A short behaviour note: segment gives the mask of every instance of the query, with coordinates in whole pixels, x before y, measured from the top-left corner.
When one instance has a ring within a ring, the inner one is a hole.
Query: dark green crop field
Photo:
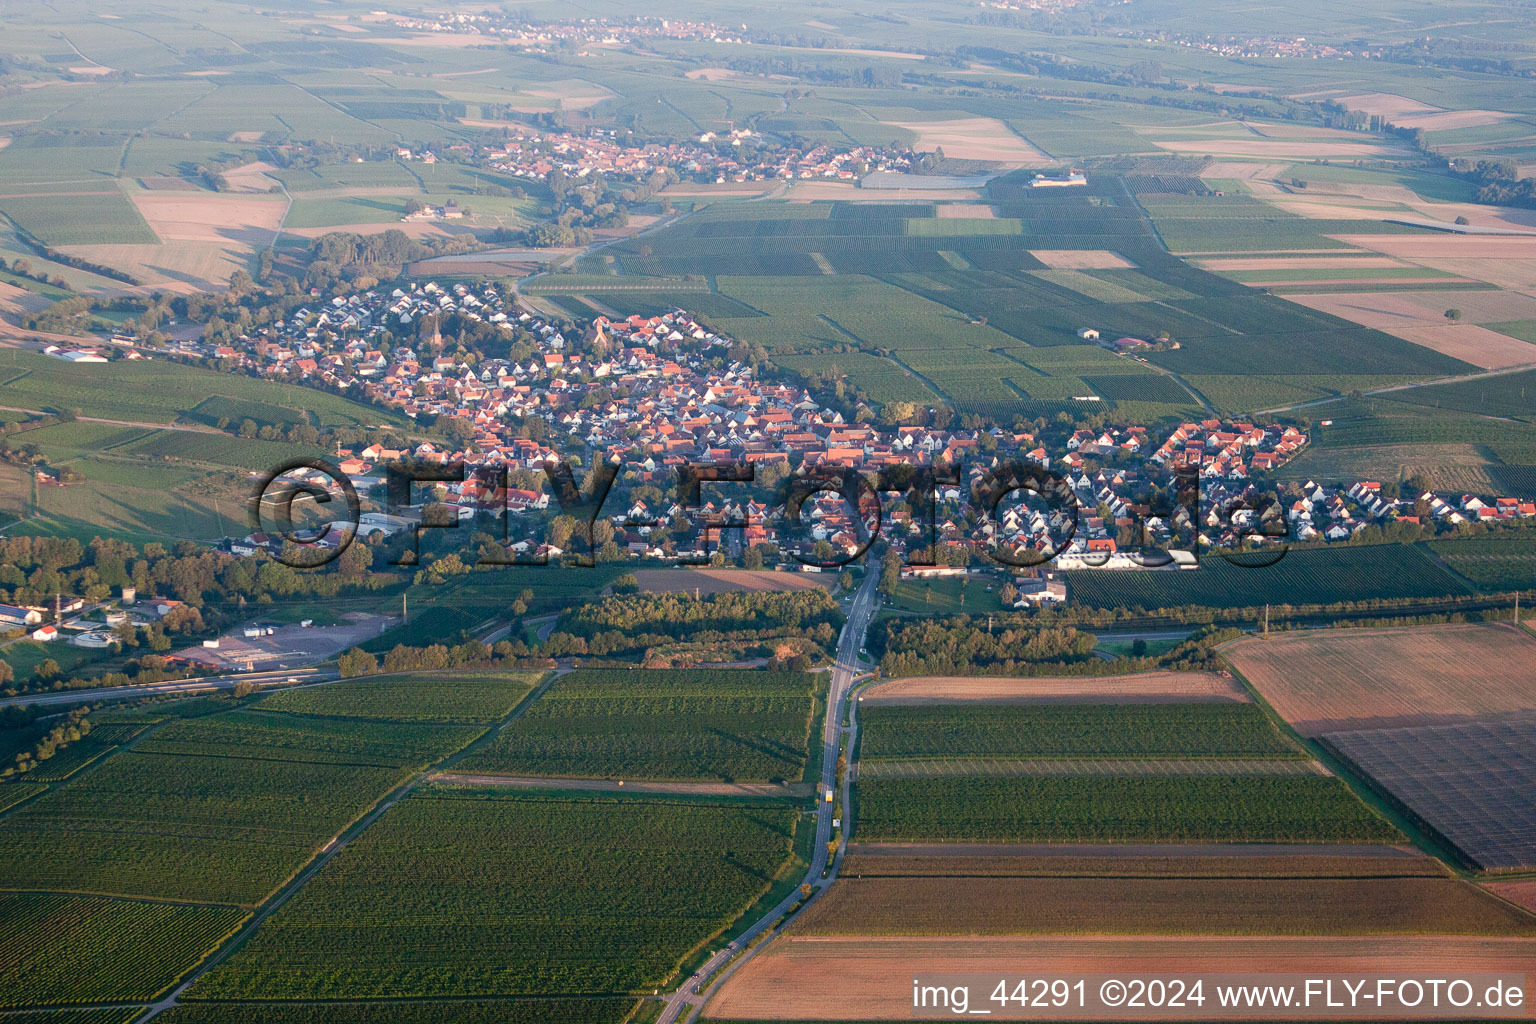
[[[55,789],[17,808],[0,821],[0,886],[241,904],[257,903],[338,831],[417,769],[468,742],[481,728],[414,726],[313,719],[241,711],[171,723]]]
[[[729,781],[800,780],[807,759],[815,685],[812,675],[727,670],[581,670],[559,678],[527,712],[497,736],[493,743],[457,766],[460,770],[543,776],[589,776],[635,779],[719,779]]]
[[[1300,756],[1300,751],[1283,737],[1260,708],[1247,704],[991,706],[885,706],[870,704],[861,712],[860,760],[885,758],[1002,757],[1246,757]]]
[[[493,722],[504,718],[533,688],[541,674],[535,671],[491,673],[471,672],[442,675],[426,673],[394,677],[379,676],[316,687],[295,688],[277,693],[261,701],[261,709],[307,715],[409,722]]]
[[[1401,838],[1394,827],[1371,811],[1336,778],[1311,776],[1278,777],[1118,777],[967,777],[876,779],[861,782],[857,836],[861,841],[1092,842],[1179,841],[1260,842],[1389,841]]]
[[[1198,571],[1128,572],[1077,570],[1066,572],[1071,600],[1091,606],[1155,609],[1197,605],[1218,608],[1254,608],[1269,604],[1327,604],[1378,599],[1428,599],[1470,595],[1468,584],[1447,573],[1413,545],[1382,545],[1301,549],[1287,552],[1276,565],[1246,568],[1221,558],[1205,556]]]
[[[199,961],[204,953],[243,922],[248,912],[237,908],[171,904],[43,893],[0,893],[0,1007],[141,1001],[149,1001]]]
[[[591,994],[646,992],[667,979],[690,951],[720,931],[767,888],[790,857],[795,811],[747,805],[722,806],[645,800],[581,801],[426,791],[399,803],[331,862],[232,957],[198,981],[191,995],[200,999]]]

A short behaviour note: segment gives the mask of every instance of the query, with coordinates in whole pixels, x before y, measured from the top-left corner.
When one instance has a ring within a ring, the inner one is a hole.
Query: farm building
[[[1086,327],[1078,329],[1076,333],[1079,338],[1084,340],[1096,342],[1100,339],[1100,334],[1098,330]]]

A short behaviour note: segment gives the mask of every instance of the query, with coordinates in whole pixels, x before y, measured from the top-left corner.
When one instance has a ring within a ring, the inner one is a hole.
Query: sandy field
[[[1343,285],[1356,286],[1380,285],[1384,280],[1380,277],[1369,277],[1340,279],[1336,278],[1320,279],[1299,274],[1296,279],[1259,282],[1250,283],[1250,287],[1259,288],[1293,287],[1308,288]],[[1391,278],[1391,283],[1401,285],[1405,284],[1439,286],[1449,283],[1468,281],[1468,279],[1438,277],[1427,277]]]
[[[1462,324],[1454,325],[1389,329],[1388,333],[1407,341],[1485,369],[1499,369],[1536,364],[1536,345],[1479,326]]]
[[[1213,271],[1229,271],[1312,269],[1369,269],[1392,268],[1407,266],[1403,261],[1384,256],[1332,257],[1323,256],[1293,257],[1229,257],[1206,259],[1196,261],[1202,268]]]
[[[1359,937],[1280,937],[1126,936],[1118,937],[956,938],[780,938],[729,978],[705,1009],[710,1017],[771,1020],[903,1020],[911,1018],[911,987],[913,974],[956,972],[1017,975],[1026,967],[1031,976],[1085,973],[1131,974],[1258,973],[1364,974],[1383,971],[1422,977],[1454,976],[1457,971],[1526,973],[1536,953],[1536,939],[1423,936]],[[1165,1019],[1187,1019],[1188,1012],[1167,1011]],[[1158,1015],[1143,1009],[1135,1019],[1158,1019]],[[1123,1011],[1095,1019],[1123,1019]],[[1260,1019],[1272,1019],[1271,1010],[1254,1014]]]
[[[624,781],[606,779],[551,777],[528,777],[446,772],[435,772],[428,777],[432,782],[456,785],[614,792],[661,793],[715,796],[798,797],[811,795],[814,787],[813,783],[797,783],[788,785],[741,783]]]
[[[10,144],[12,140],[12,136],[0,136],[0,149],[3,149]]]
[[[1369,93],[1350,96],[1342,96],[1337,99],[1349,108],[1385,116],[1395,125],[1403,127],[1421,127],[1427,130],[1443,130],[1484,125],[1516,116],[1507,112],[1488,110],[1451,110],[1395,94]]]
[[[59,247],[60,251],[124,271],[156,290],[181,294],[225,288],[234,269],[249,270],[249,258],[254,246],[239,242],[184,241],[172,239],[160,244],[109,244]],[[125,285],[121,291],[137,290]]]
[[[973,117],[938,121],[881,122],[913,131],[918,137],[914,150],[932,151],[941,147],[947,157],[959,159],[993,161],[1015,166],[1052,162],[1048,156],[1016,134],[1004,123],[994,118]]]
[[[1095,702],[1148,703],[1183,701],[1248,701],[1248,695],[1232,676],[1194,672],[1155,672],[1135,675],[1092,677],[913,677],[878,683],[861,692],[861,702],[900,705],[970,702],[1009,703],[1091,701]]]
[[[642,591],[649,593],[691,593],[697,588],[700,594],[746,591],[790,591],[818,588],[829,589],[835,584],[836,576],[830,573],[814,574],[779,572],[768,570],[723,569],[639,569],[633,571]]]
[[[234,188],[239,190],[265,193],[269,189],[279,184],[278,180],[270,175],[278,169],[270,163],[259,161],[239,166],[224,173],[225,181]]]
[[[989,204],[949,203],[936,205],[935,209],[936,219],[996,219],[997,215],[996,210]]]
[[[1135,264],[1119,253],[1105,250],[1030,250],[1030,254],[1051,269],[1118,269],[1135,268]]]
[[[1401,153],[1399,148],[1378,143],[1338,141],[1318,142],[1253,138],[1231,139],[1216,138],[1204,139],[1158,139],[1149,137],[1149,141],[1161,148],[1172,152],[1206,154],[1222,157],[1252,157],[1295,160],[1308,160],[1319,157],[1344,157],[1352,159],[1378,158]]]
[[[1536,259],[1536,237],[1490,237],[1435,233],[1423,235],[1341,235],[1331,236],[1350,245],[1419,262],[1436,259],[1454,258],[1497,259]]]
[[[1215,178],[1247,180],[1276,178],[1289,171],[1290,163],[1269,163],[1227,162],[1217,161],[1207,165],[1198,176],[1206,180]]]
[[[16,313],[25,312],[36,313],[52,304],[51,300],[43,296],[5,282],[0,282],[0,310]]]
[[[1344,294],[1319,293],[1290,295],[1289,300],[1365,326],[1394,332],[1402,328],[1458,328],[1480,323],[1499,323],[1536,318],[1536,297],[1513,291],[1432,291],[1413,292],[1368,292]],[[1461,309],[1462,317],[1459,323],[1448,321],[1444,315],[1447,309]]]
[[[141,214],[159,237],[165,240],[256,244],[265,245],[270,242],[287,209],[287,200],[281,197],[255,197],[222,195],[207,193],[197,195],[133,193],[129,196]]]
[[[1290,633],[1241,640],[1220,649],[1279,714],[1303,735],[1314,736],[1337,731],[1445,724],[1536,709],[1536,640],[1506,624],[1450,624],[1390,629],[1347,629]]]
[[[1507,289],[1536,295],[1536,252],[1529,259],[1421,258],[1414,261],[1422,265]]]

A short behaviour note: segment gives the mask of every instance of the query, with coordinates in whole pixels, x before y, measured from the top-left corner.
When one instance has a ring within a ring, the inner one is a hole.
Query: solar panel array
[[[1341,732],[1329,734],[1324,740],[1484,869],[1536,866],[1536,717],[1435,726]]]

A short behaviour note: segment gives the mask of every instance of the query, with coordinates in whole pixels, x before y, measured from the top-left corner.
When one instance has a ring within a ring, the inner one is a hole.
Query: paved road
[[[0,699],[0,708],[16,705],[43,706],[92,702],[99,699],[128,699],[145,696],[200,692],[211,690],[232,690],[240,681],[247,681],[259,686],[288,680],[293,677],[303,683],[329,681],[338,677],[334,671],[310,668],[208,676],[151,684],[61,691]]]
[[[823,738],[822,776],[816,797],[818,814],[811,861],[804,882],[820,888],[830,884],[835,875],[836,861],[829,864],[828,845],[832,837],[832,804],[825,802],[824,794],[836,785],[836,766],[842,734],[843,709],[855,679],[862,671],[858,659],[868,627],[879,607],[877,594],[878,572],[870,571],[850,606],[848,619],[839,639],[836,661],[831,676]],[[657,1024],[695,1019],[708,994],[708,989],[696,994],[725,960],[779,920],[800,897],[796,890],[710,959],[669,996]],[[848,779],[843,780],[843,808],[848,808]],[[838,852],[840,856],[847,843],[844,838]]]

